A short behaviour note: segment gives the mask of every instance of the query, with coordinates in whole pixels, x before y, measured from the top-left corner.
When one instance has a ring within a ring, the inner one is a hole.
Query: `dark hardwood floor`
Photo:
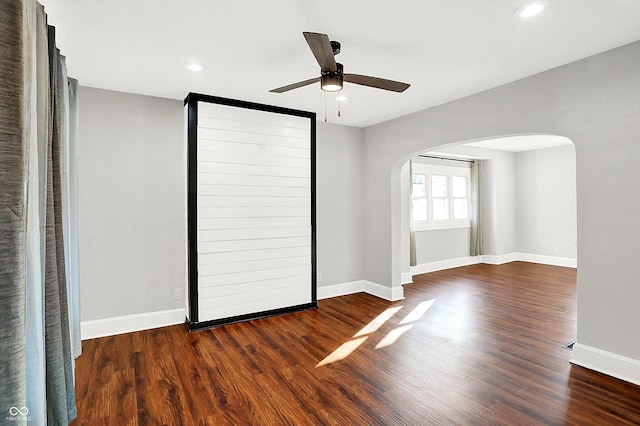
[[[74,425],[306,425],[445,425],[452,424],[557,425],[566,424],[611,425],[640,424],[640,387],[569,364],[572,352],[561,347],[575,337],[576,299],[575,270],[520,262],[498,266],[478,265],[416,276],[413,284],[405,286],[405,300],[391,303],[363,293],[320,301],[316,310],[190,333],[182,325],[84,341],[83,354],[77,362],[76,387],[79,417]]]

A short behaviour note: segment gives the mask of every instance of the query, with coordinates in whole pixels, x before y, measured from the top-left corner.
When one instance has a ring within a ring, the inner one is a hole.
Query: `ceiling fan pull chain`
[[[341,102],[342,101],[338,100],[338,109],[337,114],[339,118],[341,115]]]
[[[327,94],[325,91],[324,96],[324,122],[327,122]]]

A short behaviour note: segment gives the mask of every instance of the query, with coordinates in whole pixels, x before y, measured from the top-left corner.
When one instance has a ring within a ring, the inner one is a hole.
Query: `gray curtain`
[[[0,208],[0,325],[0,375],[2,382],[0,386],[0,413],[2,417],[8,416],[12,407],[27,407],[26,378],[26,326],[25,322],[27,273],[26,268],[26,211],[25,188],[28,180],[27,165],[30,125],[27,120],[27,93],[25,89],[26,75],[24,40],[23,3],[18,1],[0,0],[0,68],[2,72],[0,79],[0,181],[1,185]]]
[[[481,186],[482,176],[482,161],[476,160],[471,163],[470,178],[470,256],[477,256],[483,254],[483,207]]]
[[[55,46],[55,31],[47,27],[44,9],[33,0],[0,0],[0,68],[4,72],[0,82],[0,181],[2,185],[0,200],[0,361],[0,416],[11,417],[11,424],[68,425],[76,416],[75,398],[73,386],[72,322],[80,320],[71,313],[77,311],[77,299],[68,299],[71,292],[77,293],[77,278],[74,284],[68,278],[65,254],[74,252],[63,235],[78,235],[71,218],[78,216],[71,202],[71,180],[76,179],[68,170],[71,158],[77,158],[77,141],[72,143],[71,114],[77,106],[77,97],[70,95],[64,60]]]
[[[409,194],[410,204],[409,208],[410,216],[409,224],[410,222],[410,266],[417,266],[416,248],[415,235],[415,230],[413,214],[413,180],[412,159],[409,162],[409,181],[410,189]]]

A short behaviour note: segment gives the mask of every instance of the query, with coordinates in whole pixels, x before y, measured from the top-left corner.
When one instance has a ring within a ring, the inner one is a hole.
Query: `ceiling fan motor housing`
[[[331,71],[321,71],[321,86],[322,90],[332,92],[338,91],[342,90],[343,84],[343,65],[339,63],[336,63],[337,70],[335,72]]]
[[[339,54],[341,50],[341,46],[340,42],[336,41],[330,41],[330,44],[334,55],[335,55]]]

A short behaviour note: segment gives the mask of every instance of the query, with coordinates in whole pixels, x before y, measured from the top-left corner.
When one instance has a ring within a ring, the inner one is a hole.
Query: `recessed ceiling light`
[[[545,6],[544,2],[540,1],[535,1],[533,2],[529,2],[519,9],[517,13],[520,17],[525,18],[529,18],[539,14],[543,10]]]
[[[193,63],[188,63],[184,64],[185,67],[190,70],[195,72],[199,72],[203,70],[204,70],[205,67],[203,65],[196,63],[191,62]]]
[[[347,96],[341,95],[335,98],[337,99],[335,100],[340,101],[345,101],[349,98],[345,97]]]

